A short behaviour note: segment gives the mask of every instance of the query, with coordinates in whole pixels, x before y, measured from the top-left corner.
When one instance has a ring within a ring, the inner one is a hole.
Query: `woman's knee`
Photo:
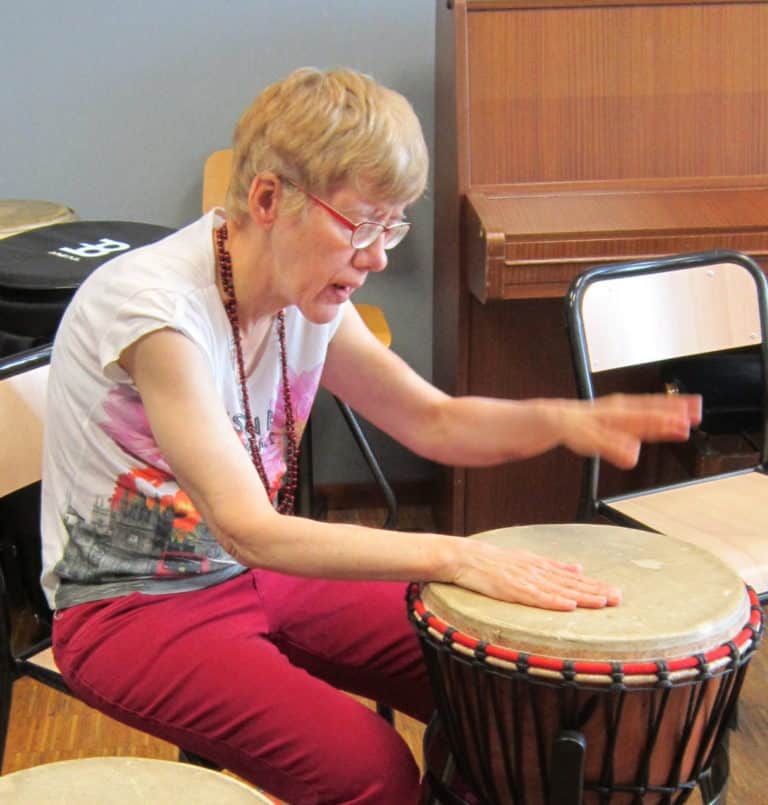
[[[416,805],[421,801],[420,771],[414,758],[404,740],[394,729],[383,723],[386,729],[381,737],[353,741],[347,752],[338,759],[336,777],[327,781],[328,789],[318,797],[318,802],[351,805]]]

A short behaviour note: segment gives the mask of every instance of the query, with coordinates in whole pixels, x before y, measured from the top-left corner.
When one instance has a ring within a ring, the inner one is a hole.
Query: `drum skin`
[[[41,200],[0,199],[0,239],[8,237],[36,228],[77,220],[77,215],[72,209],[59,203]]]
[[[485,801],[526,805],[546,805],[553,776],[552,746],[563,729],[578,732],[585,738],[584,805],[623,805],[682,802],[706,771],[735,704],[746,664],[759,639],[761,622],[742,580],[714,556],[688,543],[645,531],[598,525],[546,525],[494,530],[471,537],[581,564],[587,574],[620,586],[624,597],[620,606],[557,612],[497,601],[451,585],[434,583],[410,588],[410,615],[419,628],[442,724],[460,771]],[[730,642],[740,634],[740,646],[707,663],[698,658]],[[750,618],[757,625],[743,631]]]
[[[275,801],[234,778],[198,766],[167,761],[134,757],[96,757],[52,763],[26,769],[0,778],[0,801],[7,805],[57,805],[65,802],[69,805],[93,805],[98,802],[113,805],[151,805],[165,803],[182,802],[186,805],[271,805]]]

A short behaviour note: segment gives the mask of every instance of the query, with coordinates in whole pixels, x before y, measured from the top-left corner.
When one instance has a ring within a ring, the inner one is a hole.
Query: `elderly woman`
[[[97,270],[78,291],[58,331],[51,368],[44,484],[44,581],[55,613],[53,650],[66,679],[78,696],[107,714],[216,762],[292,803],[417,803],[421,794],[417,766],[395,729],[340,688],[385,702],[417,719],[428,720],[432,703],[418,644],[404,614],[404,581],[443,580],[498,598],[548,608],[600,607],[619,603],[619,590],[583,576],[577,567],[454,537],[324,523],[291,516],[297,481],[298,444],[320,383],[413,452],[438,462],[485,465],[533,456],[561,444],[582,455],[598,453],[623,468],[635,464],[641,440],[684,439],[698,418],[698,400],[684,397],[607,398],[591,404],[562,400],[511,401],[449,397],[426,382],[368,332],[349,300],[407,233],[406,209],[426,187],[427,152],[417,117],[404,97],[355,72],[301,69],[265,90],[245,113],[235,132],[233,172],[226,210],[216,210],[156,244],[119,256]]]

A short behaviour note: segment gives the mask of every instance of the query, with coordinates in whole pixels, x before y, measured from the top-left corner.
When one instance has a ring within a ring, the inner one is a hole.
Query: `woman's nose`
[[[387,253],[384,247],[385,237],[383,232],[375,241],[365,248],[356,250],[355,256],[353,260],[353,265],[358,268],[375,272],[382,271],[387,267],[388,263]]]

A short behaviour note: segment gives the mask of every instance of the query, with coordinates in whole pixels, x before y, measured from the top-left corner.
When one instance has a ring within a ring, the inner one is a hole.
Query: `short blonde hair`
[[[320,196],[326,196],[343,186],[350,185],[365,196],[385,203],[406,205],[417,199],[425,189],[428,171],[428,153],[419,121],[409,102],[400,94],[379,84],[369,76],[345,68],[325,72],[312,68],[301,68],[265,89],[241,116],[234,133],[232,170],[226,204],[228,216],[236,222],[242,222],[247,215],[249,190],[254,177],[262,171],[271,171]],[[295,209],[304,204],[301,198]]]

